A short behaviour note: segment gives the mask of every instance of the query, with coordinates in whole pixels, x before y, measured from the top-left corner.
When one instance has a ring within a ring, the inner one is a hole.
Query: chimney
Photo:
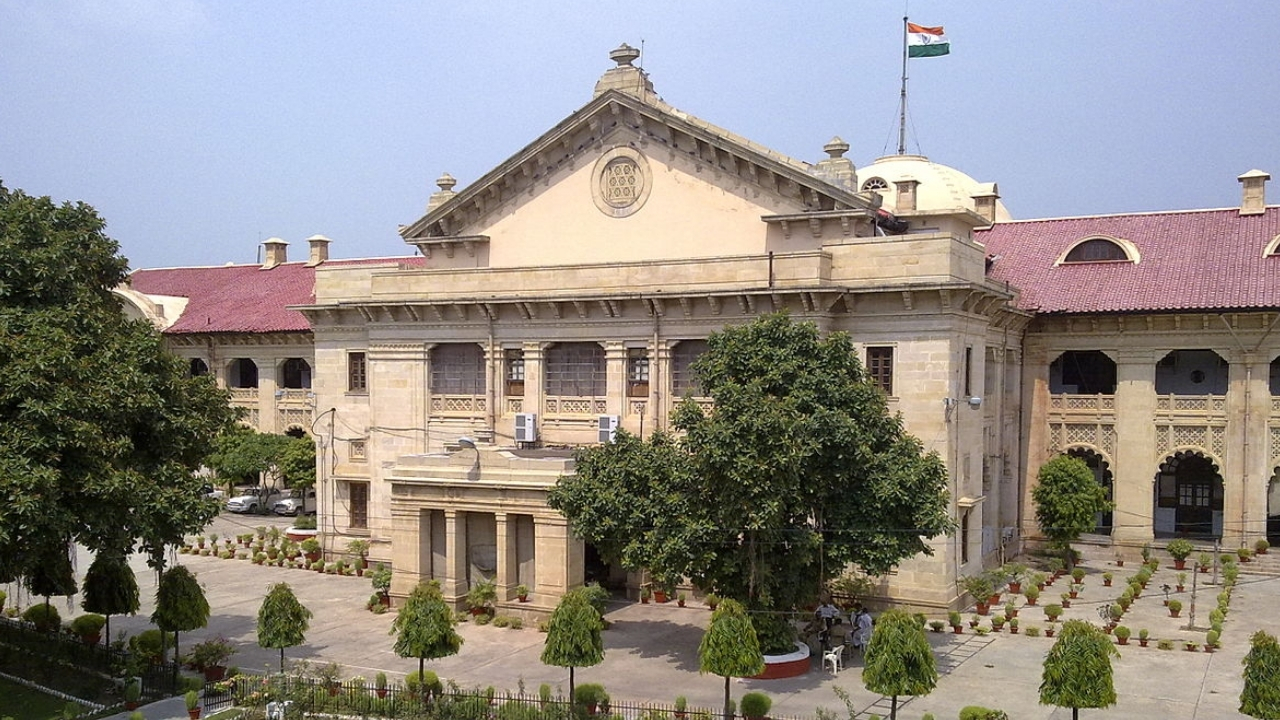
[[[609,90],[616,90],[647,102],[656,99],[653,84],[643,70],[631,64],[641,56],[639,50],[624,43],[610,53],[610,59],[616,63],[616,67],[607,70],[597,83],[594,90],[593,98],[598,96]]]
[[[997,202],[999,198],[997,183],[987,183],[979,186],[979,192],[971,196],[975,204],[975,211],[985,219],[988,224],[994,224],[996,220],[996,214]]]
[[[815,167],[815,174],[834,184],[852,191],[856,191],[856,169],[852,161],[842,156],[849,150],[849,144],[836,136],[822,148],[830,156],[818,162]]]
[[[445,203],[457,194],[453,189],[457,183],[456,179],[446,172],[441,175],[436,181],[439,190],[430,196],[427,207],[428,214]]]
[[[1242,185],[1242,199],[1239,215],[1254,215],[1264,213],[1266,205],[1265,200],[1265,184],[1270,179],[1270,175],[1263,171],[1255,169],[1238,176],[1238,180]]]
[[[894,183],[897,191],[896,196],[894,214],[901,214],[907,212],[914,212],[917,206],[916,191],[919,181],[907,178]]]
[[[307,239],[309,246],[309,259],[305,266],[310,267],[314,267],[323,263],[329,259],[329,245],[332,241],[328,238],[322,235],[317,234],[312,236]]]
[[[265,249],[265,259],[261,270],[269,270],[281,264],[287,262],[287,249],[288,243],[280,238],[273,237],[266,240],[262,244]]]

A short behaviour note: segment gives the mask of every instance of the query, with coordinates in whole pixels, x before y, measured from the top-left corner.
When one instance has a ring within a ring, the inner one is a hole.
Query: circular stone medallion
[[[598,209],[605,214],[617,218],[627,217],[638,211],[648,198],[652,185],[652,180],[647,161],[640,153],[629,147],[619,147],[608,151],[599,158],[594,167],[592,189],[593,200]]]

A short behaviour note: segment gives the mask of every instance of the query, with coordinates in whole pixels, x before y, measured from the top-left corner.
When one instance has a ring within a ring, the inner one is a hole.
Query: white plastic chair
[[[823,654],[823,665],[825,670],[829,666],[832,673],[837,674],[842,668],[843,663],[844,645],[839,645],[827,651]]]

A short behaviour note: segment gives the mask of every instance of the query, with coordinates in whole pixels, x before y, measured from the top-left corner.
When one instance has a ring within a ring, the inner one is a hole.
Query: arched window
[[[1094,237],[1078,243],[1068,250],[1064,257],[1060,260],[1060,264],[1106,262],[1130,262],[1135,261],[1135,257],[1131,256],[1129,250],[1120,242],[1112,238]]]
[[[204,376],[209,374],[209,367],[203,359],[199,358],[191,358],[189,365],[189,372],[192,377],[197,377]]]
[[[877,191],[889,189],[889,184],[883,178],[877,177],[867,178],[862,185],[862,191],[874,190]]]
[[[307,389],[311,387],[311,368],[308,362],[301,358],[289,358],[282,364],[282,387],[290,389]]]
[[[227,382],[228,386],[234,388],[258,388],[258,367],[251,359],[240,358],[232,361],[229,367]]]

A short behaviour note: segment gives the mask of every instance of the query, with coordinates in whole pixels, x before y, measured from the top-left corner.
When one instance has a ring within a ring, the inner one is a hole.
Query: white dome
[[[995,191],[995,183],[979,183],[966,174],[951,167],[932,162],[927,157],[918,155],[891,155],[878,159],[869,165],[857,168],[857,185],[860,190],[874,189],[882,195],[884,209],[896,213],[896,181],[917,180],[916,197],[916,212],[946,211],[961,208],[975,211],[973,196]],[[1012,219],[1002,201],[996,200],[996,221],[1001,222]]]

